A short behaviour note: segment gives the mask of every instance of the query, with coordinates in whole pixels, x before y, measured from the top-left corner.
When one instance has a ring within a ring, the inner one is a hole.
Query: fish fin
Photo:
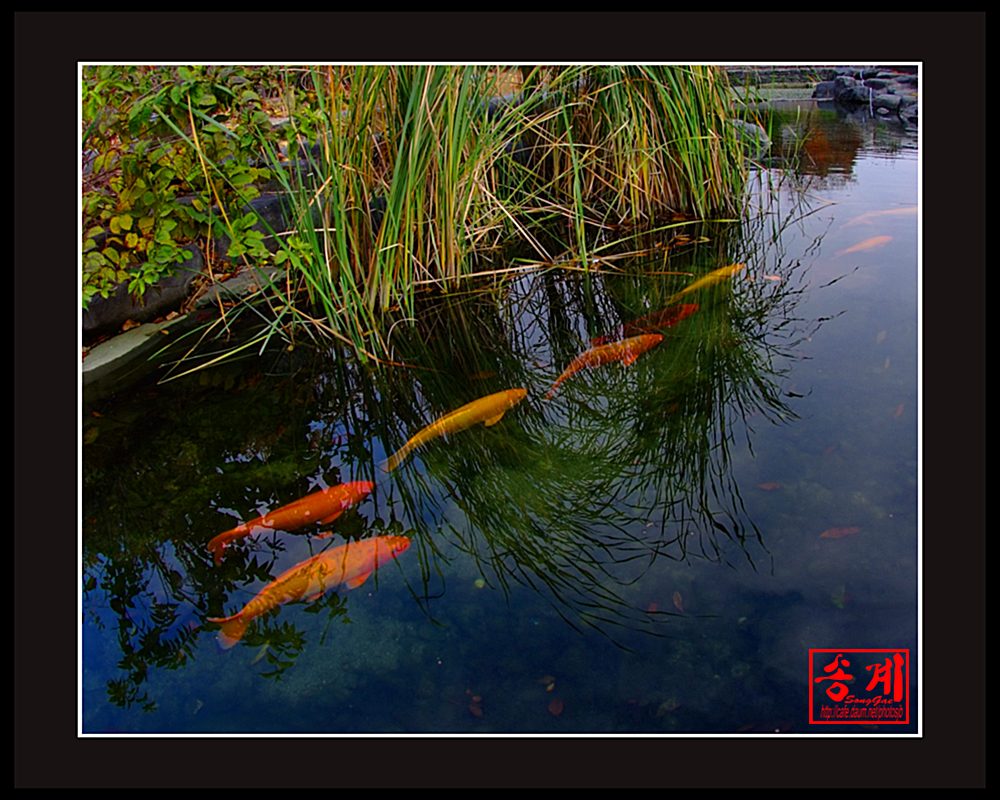
[[[371,574],[371,572],[367,572],[349,580],[345,584],[348,589],[352,589],[356,588],[364,583]]]
[[[219,565],[222,559],[223,551],[225,547],[225,542],[221,540],[221,537],[216,537],[208,543],[208,548],[213,556],[214,565]]]
[[[341,509],[336,511],[328,516],[317,521],[321,524],[327,524],[331,523],[339,517],[343,513],[344,509]]]
[[[496,415],[485,420],[484,425],[488,427],[493,425],[500,421],[504,414],[506,409]]]
[[[326,531],[315,535],[313,538],[318,539],[325,539],[330,537],[333,535],[333,531]]]
[[[243,636],[250,621],[244,619],[240,613],[234,616],[227,618],[208,618],[208,622],[215,622],[221,626],[216,638],[221,649],[228,649],[235,645]]]

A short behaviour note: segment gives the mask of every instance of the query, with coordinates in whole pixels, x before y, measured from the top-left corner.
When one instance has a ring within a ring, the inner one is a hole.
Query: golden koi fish
[[[873,249],[883,246],[894,238],[891,236],[881,236],[868,239],[858,244],[844,250],[835,252],[835,257],[845,254]]]
[[[634,362],[642,353],[659,343],[664,337],[660,334],[646,334],[590,348],[576,357],[559,377],[547,393],[546,398],[554,396],[556,389],[568,378],[583,368],[591,368],[614,361],[621,361],[623,366],[627,366]]]
[[[674,295],[669,300],[666,304],[671,305],[683,296],[698,290],[715,284],[730,278],[741,270],[745,268],[745,264],[733,264],[713,271],[700,278],[690,285]]]
[[[308,495],[296,501],[240,525],[213,538],[208,545],[216,564],[220,564],[224,548],[236,539],[251,535],[260,529],[294,530],[305,525],[318,522],[324,524],[332,522],[348,508],[360,501],[371,492],[374,484],[367,481],[354,481],[328,488]]]
[[[391,472],[403,461],[410,452],[437,437],[466,429],[479,422],[483,422],[487,426],[491,426],[499,421],[506,411],[522,400],[527,395],[527,389],[517,388],[503,391],[481,398],[465,405],[443,416],[417,433],[386,461],[382,468],[387,472]]]
[[[304,598],[316,600],[329,589],[343,585],[349,590],[361,585],[380,565],[394,559],[410,547],[410,539],[399,536],[382,536],[352,542],[329,550],[297,564],[266,585],[238,614],[224,618],[208,618],[209,622],[217,623],[222,627],[216,637],[222,648],[228,649],[240,640],[252,620],[263,615],[275,607]]]

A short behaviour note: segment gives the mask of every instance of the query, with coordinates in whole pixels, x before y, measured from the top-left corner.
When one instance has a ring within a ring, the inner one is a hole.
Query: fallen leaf
[[[661,704],[658,708],[656,714],[657,717],[661,717],[668,713],[671,713],[681,706],[674,698],[671,698]]]
[[[652,614],[658,612],[658,604],[654,602],[649,604],[647,609],[647,613]]]
[[[674,591],[672,599],[674,607],[680,612],[683,613],[683,600],[681,595],[679,591]]]
[[[552,714],[556,716],[560,715],[563,710],[563,703],[561,699],[557,698],[553,698],[548,705],[548,711]]]
[[[269,642],[266,642],[260,649],[258,653],[255,657],[251,662],[251,665],[258,663],[265,655],[269,647]]]
[[[122,328],[122,332],[127,331],[137,327],[141,324],[130,319],[128,319],[123,323]]]
[[[782,484],[779,482],[768,482],[766,483],[758,484],[758,488],[770,491],[777,489],[782,488]]]
[[[822,533],[820,538],[829,538],[834,539],[841,538],[859,532],[861,528],[855,527],[843,528],[839,527],[835,527],[827,530]]]

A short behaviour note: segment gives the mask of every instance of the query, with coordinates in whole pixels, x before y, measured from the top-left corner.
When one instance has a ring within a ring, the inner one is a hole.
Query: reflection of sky
[[[916,216],[884,217],[870,225],[840,227],[858,215],[915,203],[917,162],[908,150],[894,158],[861,156],[854,163],[854,182],[813,191],[828,204],[785,231],[782,264],[802,263],[790,278],[806,290],[794,313],[806,321],[829,317],[798,349],[802,351],[781,386],[805,397],[786,398],[799,419],[782,426],[753,417],[752,453],[740,434],[728,456],[748,517],[760,528],[765,549],[752,542],[753,568],[736,544],[720,539],[724,564],[693,557],[688,564],[663,558],[629,563],[623,572],[643,579],[615,589],[636,606],[673,613],[676,592],[688,616],[669,618],[662,640],[619,629],[613,633],[639,654],[625,656],[600,636],[581,637],[560,619],[545,595],[512,583],[509,595],[473,584],[480,574],[474,560],[458,552],[450,528],[468,535],[468,513],[447,493],[422,498],[408,524],[430,528],[443,554],[430,586],[442,592],[429,606],[440,628],[427,621],[392,571],[377,591],[367,585],[347,600],[352,625],[333,624],[319,647],[325,621],[290,607],[276,618],[309,630],[309,645],[279,685],[260,679],[243,647],[218,656],[209,633],[202,634],[197,662],[178,671],[152,670],[147,690],[161,702],[161,711],[142,717],[135,709],[120,716],[141,729],[252,731],[257,722],[248,715],[259,707],[292,730],[464,730],[478,722],[467,712],[467,688],[484,693],[490,731],[541,729],[551,720],[537,678],[553,673],[568,706],[564,721],[603,733],[625,723],[614,715],[636,710],[638,723],[664,731],[667,720],[625,703],[679,701],[681,722],[702,729],[734,730],[732,708],[741,723],[779,721],[805,713],[807,648],[915,646],[916,532]],[[100,728],[119,728],[119,715],[104,699],[106,679],[117,676],[114,633],[84,623],[85,707],[100,718]],[[300,536],[286,536],[274,574],[325,546]],[[377,489],[363,516],[406,516],[390,482]],[[529,354],[549,351],[544,331],[528,314],[516,326]],[[884,248],[836,257],[835,252],[882,234],[895,237]],[[545,432],[565,425],[568,404],[544,406]],[[230,613],[248,600],[258,586],[235,588],[224,606]],[[416,547],[399,566],[415,586],[420,582]],[[843,539],[820,539],[823,530],[849,525],[861,530]],[[513,295],[524,295],[537,276],[519,278]],[[519,418],[540,409],[527,403],[508,419],[511,428]],[[537,698],[540,715],[530,723],[523,713]],[[596,383],[598,374],[581,377],[581,386]],[[364,713],[347,711],[367,698]],[[423,463],[418,452],[408,467]]]

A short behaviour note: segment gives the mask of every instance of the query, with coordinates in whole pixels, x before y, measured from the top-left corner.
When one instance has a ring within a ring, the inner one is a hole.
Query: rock
[[[129,294],[127,283],[119,284],[115,291],[106,298],[98,296],[92,298],[83,313],[83,330],[85,335],[94,336],[117,331],[128,320],[142,323],[151,321],[179,308],[187,297],[191,282],[204,269],[204,258],[199,248],[194,243],[181,248],[191,254],[187,260],[176,265],[174,274],[161,278],[155,286],[149,287],[138,301]]]
[[[757,160],[761,158],[768,152],[772,143],[765,130],[760,126],[756,124],[737,119],[730,119],[730,124],[735,128],[743,146],[745,155],[752,160]]]

